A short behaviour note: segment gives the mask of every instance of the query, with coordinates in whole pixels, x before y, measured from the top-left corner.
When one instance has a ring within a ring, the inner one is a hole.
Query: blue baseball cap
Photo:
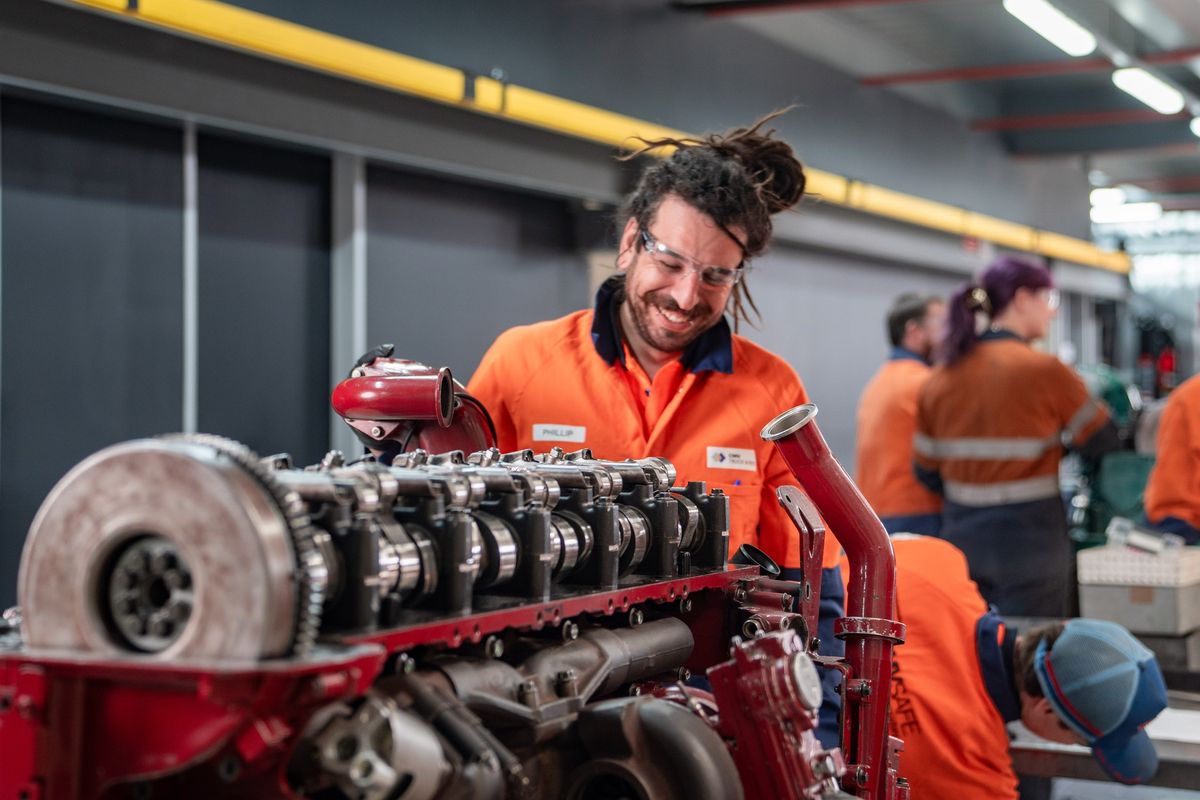
[[[1123,783],[1136,784],[1149,781],[1157,771],[1158,759],[1152,742],[1143,728],[1167,706],[1166,686],[1154,654],[1117,623],[1099,620],[1073,619],[1066,622],[1063,632],[1048,649],[1044,639],[1039,643],[1035,656],[1035,672],[1044,694],[1063,721],[1085,739],[1099,763],[1112,778]]]

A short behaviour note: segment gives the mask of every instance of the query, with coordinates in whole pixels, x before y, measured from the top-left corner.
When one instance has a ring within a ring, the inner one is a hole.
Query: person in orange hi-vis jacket
[[[802,382],[786,361],[732,331],[725,312],[731,312],[735,328],[747,306],[754,307],[744,283],[748,260],[764,251],[772,233],[771,215],[795,205],[804,194],[805,174],[789,145],[760,129],[769,117],[748,128],[694,140],[647,140],[645,148],[674,147],[670,156],[647,166],[623,208],[616,274],[600,287],[594,307],[558,319],[510,329],[498,337],[469,381],[468,390],[491,411],[500,449],[590,448],[598,458],[619,459],[658,455],[672,460],[681,479],[700,480],[731,495],[731,553],[744,543],[756,545],[783,567],[783,578],[795,578],[801,561],[798,533],[776,499],[776,490],[795,481],[775,447],[758,436],[762,427],[780,412],[809,400]],[[837,545],[831,535],[827,540],[819,636],[824,654],[841,655],[841,643],[832,636],[833,621],[841,614],[843,591],[837,571]],[[837,697],[831,676],[822,713],[822,742],[837,745]]]
[[[1144,495],[1145,513],[1148,521],[1155,529],[1180,535],[1190,544],[1200,543],[1200,376],[1194,376],[1184,382],[1169,395],[1160,418],[1156,441],[1156,461],[1148,480]]]
[[[969,575],[965,554],[943,539],[900,533],[891,537],[897,566],[898,619],[906,625],[906,641],[893,651],[890,732],[904,741],[899,773],[910,781],[912,798],[923,800],[1014,800],[1019,796],[1005,723],[1021,720],[1032,733],[1055,742],[1088,745],[1107,775],[1126,784],[1144,783],[1154,776],[1158,757],[1143,727],[1167,706],[1166,689],[1155,656],[1122,627],[1106,620],[1074,619],[1019,631],[1009,625],[983,599]]]
[[[947,331],[939,361],[922,390],[919,401],[914,469],[923,483],[943,497],[942,535],[966,553],[972,576],[986,600],[1010,616],[1065,617],[1071,612],[1073,588],[1073,558],[1058,473],[1065,447],[1090,459],[1119,447],[1116,429],[1103,405],[1091,397],[1083,381],[1057,357],[1034,349],[1029,343],[1046,336],[1059,299],[1048,270],[1032,261],[1006,255],[987,267],[977,283],[969,283],[949,298]]]
[[[930,374],[930,360],[945,323],[945,302],[935,295],[907,293],[896,298],[888,312],[886,325],[891,351],[888,359],[873,376],[860,397],[857,420],[855,482],[890,534],[902,531],[936,536],[941,526],[941,498],[919,482],[913,471],[913,439],[916,432],[917,404],[920,391]]]

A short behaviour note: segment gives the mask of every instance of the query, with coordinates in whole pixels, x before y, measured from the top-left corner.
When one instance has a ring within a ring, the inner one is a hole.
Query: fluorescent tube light
[[[1195,136],[1200,137],[1200,117],[1194,117],[1190,123],[1190,130]]]
[[[1112,75],[1112,81],[1117,87],[1162,114],[1174,114],[1183,110],[1185,103],[1183,96],[1178,90],[1144,69],[1134,67],[1115,70]]]
[[[1091,206],[1096,207],[1109,207],[1123,204],[1126,199],[1125,192],[1120,187],[1094,188],[1090,193],[1089,197]]]
[[[1004,0],[1003,5],[1007,11],[1039,35],[1069,55],[1078,57],[1092,53],[1097,47],[1096,39],[1090,32],[1045,0]]]
[[[1092,222],[1098,224],[1147,222],[1159,219],[1162,214],[1162,208],[1160,204],[1155,202],[1140,202],[1109,206],[1097,206],[1092,208],[1090,214]]]

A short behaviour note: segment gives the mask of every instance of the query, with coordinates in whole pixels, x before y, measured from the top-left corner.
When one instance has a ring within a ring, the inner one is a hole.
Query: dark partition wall
[[[589,304],[586,265],[574,242],[574,222],[566,202],[371,167],[367,176],[368,343],[395,342],[398,355],[448,367],[465,382],[496,335],[511,326],[557,317]]]
[[[198,429],[241,440],[262,454],[287,451],[302,465],[318,460],[327,447],[330,343],[330,163],[327,157],[262,146],[256,143],[202,135],[198,137],[199,297]]]
[[[58,478],[81,458],[113,442],[180,429],[181,420],[182,287],[181,130],[6,97],[0,99],[0,219],[3,225],[0,282],[0,607],[12,603],[21,544],[38,505]]]

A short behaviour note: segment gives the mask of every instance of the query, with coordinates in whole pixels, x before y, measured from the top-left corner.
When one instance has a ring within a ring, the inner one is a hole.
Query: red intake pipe
[[[422,364],[394,361],[389,363],[387,372],[357,375],[338,383],[332,394],[332,406],[339,415],[349,420],[388,421],[411,420],[436,420],[440,427],[450,426],[454,408],[454,390],[450,371],[445,367],[435,370]]]
[[[903,642],[904,627],[896,618],[896,575],[894,554],[888,534],[871,508],[834,458],[814,421],[817,407],[809,403],[784,412],[765,426],[760,437],[775,444],[792,472],[828,524],[831,532],[847,552],[850,568],[846,606],[847,616],[836,621],[835,634],[846,641],[846,660],[850,668],[843,695],[846,704],[843,749],[849,763],[845,782],[853,786],[859,797],[881,800],[898,796],[893,754],[888,723],[893,646]]]

